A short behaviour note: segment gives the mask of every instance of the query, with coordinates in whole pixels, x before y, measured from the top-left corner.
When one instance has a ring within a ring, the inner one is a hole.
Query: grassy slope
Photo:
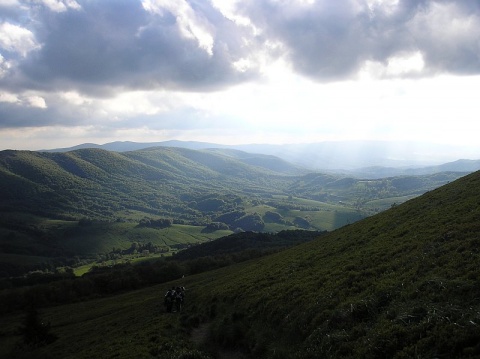
[[[65,248],[79,255],[91,255],[99,253],[109,253],[113,248],[122,249],[128,249],[134,241],[145,244],[150,242],[155,245],[169,247],[173,247],[186,244],[203,242],[233,233],[230,231],[219,231],[207,233],[202,233],[203,227],[198,226],[178,225],[173,225],[167,228],[161,229],[139,227],[133,223],[100,223],[85,227],[77,227],[74,232],[62,243]]]
[[[116,297],[45,310],[42,315],[53,324],[52,330],[60,337],[55,343],[43,349],[54,357],[82,358],[101,353],[103,357],[152,357],[155,352],[161,357],[169,335],[176,335],[179,321],[187,322],[205,321],[210,327],[210,348],[220,345],[238,350],[248,350],[254,357],[273,358],[431,358],[480,357],[480,325],[480,264],[479,252],[480,236],[480,173],[475,173],[380,214],[342,228],[316,240],[274,255],[184,279],[177,283],[188,287],[188,304],[185,314],[173,318],[159,311],[157,299],[165,287],[154,287]],[[21,317],[2,318],[4,336],[1,345],[11,349],[13,328]],[[186,344],[177,336],[179,346]]]
[[[480,260],[478,251],[480,223],[480,174],[476,173],[447,186],[383,213],[338,230],[318,240],[238,268],[231,268],[198,282],[199,302],[208,307],[207,312],[217,312],[213,318],[213,339],[225,345],[244,345],[257,356],[275,357],[272,353],[291,357],[313,358],[322,357],[466,357],[471,354],[480,355],[480,309],[479,298]],[[208,285],[210,292],[201,290]]]
[[[69,257],[76,256],[91,259],[111,252],[114,248],[124,250],[129,249],[134,241],[140,244],[151,243],[156,246],[170,249],[170,253],[187,244],[193,244],[200,243],[231,234],[230,230],[222,230],[205,232],[202,226],[181,225],[175,224],[170,227],[161,229],[154,228],[140,227],[135,223],[127,222],[94,222],[88,225],[79,225],[77,221],[53,220],[21,213],[14,212],[2,215],[0,219],[0,263],[5,266],[23,266],[28,270],[43,268],[42,264],[52,262],[58,257]],[[87,271],[94,263],[90,263],[79,270]]]
[[[5,358],[97,358],[151,358],[166,348],[186,348],[190,345],[183,335],[179,324],[178,317],[168,316],[164,313],[161,299],[164,293],[163,288],[153,287],[144,290],[128,293],[111,298],[94,300],[53,308],[39,313],[43,321],[52,323],[52,330],[59,338],[51,345],[32,351],[15,349],[19,338],[11,335],[17,332],[23,319],[23,314],[19,314],[0,319],[1,326],[0,339],[0,357]]]

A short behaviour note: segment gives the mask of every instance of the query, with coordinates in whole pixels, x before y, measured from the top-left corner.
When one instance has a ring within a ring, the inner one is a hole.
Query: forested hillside
[[[64,153],[43,153],[20,151],[1,151],[0,156],[0,174],[2,184],[5,190],[1,192],[3,209],[26,210],[47,216],[78,218],[82,216],[100,218],[130,217],[125,211],[133,211],[194,221],[215,210],[213,204],[211,210],[202,208],[202,202],[213,198],[218,200],[217,207],[222,206],[224,211],[235,207],[242,200],[242,196],[285,194],[285,188],[292,180],[291,173],[302,171],[278,159],[268,158],[262,168],[262,160],[257,157],[256,164],[251,166],[252,156],[243,157],[218,154],[214,152],[189,150],[176,148],[153,148],[120,154],[96,149],[85,149]],[[276,172],[268,168],[275,167]]]
[[[321,209],[322,203],[336,204],[340,201],[363,212],[360,217],[374,210],[383,210],[386,205],[371,202],[382,198],[389,203],[400,202],[446,183],[459,177],[465,173],[447,173],[418,177],[411,176],[376,180],[359,180],[338,175],[306,174],[304,170],[272,156],[250,154],[234,150],[192,150],[181,148],[159,147],[121,153],[95,149],[83,149],[62,153],[19,151],[0,151],[0,181],[2,185],[0,210],[28,212],[48,217],[70,219],[88,218],[112,220],[138,218],[147,215],[167,217],[179,221],[209,223],[212,217],[242,208],[263,204],[268,204],[273,210],[279,207],[302,210],[309,206],[293,201],[292,196],[319,201],[310,205],[314,209]]]
[[[392,177],[375,180],[363,180],[332,174],[310,173],[273,156],[253,154],[231,149],[210,149],[196,150],[168,147],[156,147],[122,153],[90,148],[61,153],[18,151],[0,151],[0,158],[0,255],[0,277],[19,274],[36,269],[53,270],[59,266],[78,266],[85,262],[113,258],[136,243],[142,246],[152,245],[159,252],[169,252],[236,232],[249,231],[274,233],[284,230],[304,229],[318,231],[332,230],[354,222],[414,197],[459,177],[464,173],[445,172],[433,175]]]
[[[101,273],[97,280],[111,289],[115,285],[129,285],[132,273],[142,273],[155,280],[160,272],[172,273],[176,279],[169,283],[100,299],[86,298],[81,302],[41,309],[40,318],[50,324],[43,334],[44,341],[28,347],[27,337],[16,329],[27,316],[11,312],[2,318],[2,353],[19,357],[86,358],[97,355],[108,357],[177,358],[184,357],[208,359],[220,356],[246,358],[478,358],[480,354],[480,286],[479,224],[480,220],[480,173],[477,172],[378,214],[323,235],[314,240],[274,254],[221,268],[193,275],[189,272],[193,267],[164,267],[161,272],[151,271],[149,266],[122,267],[115,274]],[[187,295],[184,310],[180,313],[166,313],[162,305],[163,292],[172,286],[185,286]],[[88,275],[66,290],[52,290],[52,296],[70,295],[74,291],[88,291]],[[43,291],[31,289],[38,296]],[[221,240],[216,248],[222,252]],[[3,300],[12,300],[11,296],[5,295]],[[23,328],[28,328],[29,323],[24,321]]]

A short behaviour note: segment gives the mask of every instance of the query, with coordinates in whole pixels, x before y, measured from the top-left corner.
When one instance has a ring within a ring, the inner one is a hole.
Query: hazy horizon
[[[457,157],[480,158],[480,145],[477,140],[480,124],[477,119],[480,84],[480,3],[468,0],[316,0],[137,0],[123,1],[41,0],[30,2],[19,0],[0,0],[0,149],[33,150],[69,147],[85,143],[103,144],[117,141],[154,142],[173,140],[208,142],[222,144],[293,144],[332,141],[382,141],[442,144],[459,150]]]
[[[196,150],[219,148],[233,149],[255,154],[271,155],[308,169],[321,170],[349,170],[369,167],[414,168],[426,167],[446,164],[461,160],[480,161],[480,157],[476,148],[461,146],[429,144],[414,142],[390,141],[326,141],[313,143],[295,144],[222,144],[210,142],[168,140],[151,142],[117,141],[100,144],[92,143],[82,143],[74,146],[42,149],[39,151],[68,151],[83,148],[98,148],[118,152],[133,151],[150,147],[161,146],[181,147]]]

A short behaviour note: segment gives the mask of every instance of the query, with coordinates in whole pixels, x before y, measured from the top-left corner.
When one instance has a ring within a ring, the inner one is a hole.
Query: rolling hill
[[[245,158],[240,159],[211,152],[162,147],[124,153],[120,153],[96,149],[83,149],[65,153],[56,153],[17,151],[1,151],[0,156],[0,179],[4,188],[1,195],[3,209],[35,212],[49,216],[68,217],[91,216],[97,218],[113,218],[123,210],[135,210],[145,213],[160,215],[168,215],[188,219],[202,217],[188,203],[194,201],[200,201],[206,196],[217,193],[223,196],[237,196],[243,193],[267,192],[273,194],[280,194],[288,181],[285,173],[275,172],[269,169],[274,161],[270,158],[266,167],[262,167],[261,161],[256,161],[256,165],[250,165]],[[295,171],[294,166],[282,162],[281,169],[290,174]],[[271,184],[275,184],[276,191]]]
[[[400,205],[322,236],[317,239],[266,257],[179,279],[173,282],[112,297],[43,309],[40,316],[51,323],[51,332],[57,337],[53,343],[35,348],[15,346],[22,338],[13,328],[21,324],[22,315],[14,313],[1,318],[3,334],[0,338],[3,353],[10,354],[17,348],[17,357],[34,356],[56,358],[87,358],[92,356],[126,358],[134,356],[141,358],[210,358],[214,357],[267,358],[478,358],[480,354],[480,250],[480,173],[476,172]],[[163,293],[170,285],[181,285],[187,287],[187,301],[183,313],[165,313],[160,302]]]
[[[357,210],[366,210],[360,217],[371,213],[372,205],[362,208],[368,201],[391,198],[390,203],[403,201],[401,197],[410,198],[466,174],[461,172],[449,172],[425,175],[421,178],[412,176],[365,181],[340,175],[307,173],[302,169],[273,156],[253,154],[231,149],[190,150],[185,148],[163,147],[153,147],[122,153],[91,148],[60,152],[0,151],[0,181],[2,185],[0,210],[26,212],[55,218],[76,219],[85,217],[89,218],[113,220],[120,218],[135,219],[146,215],[167,217],[191,223],[208,223],[212,217],[238,209],[244,203],[249,207],[268,202],[272,209],[285,208],[302,209],[291,202],[273,200],[279,196],[299,197],[316,201],[310,207],[318,209],[325,203],[336,204],[340,201]],[[384,210],[381,205],[376,210]]]
[[[391,176],[434,173],[446,170],[450,171],[471,172],[480,169],[478,161],[480,154],[477,149],[462,146],[444,145],[428,143],[397,141],[327,141],[315,143],[277,145],[273,144],[258,144],[226,145],[194,141],[185,141],[171,140],[161,142],[143,143],[124,141],[111,142],[101,145],[89,143],[67,148],[52,149],[47,151],[58,152],[65,152],[83,148],[99,148],[111,151],[123,152],[161,146],[184,148],[196,150],[214,149],[238,150],[249,153],[274,156],[316,172],[319,171],[324,172],[329,171],[349,173],[364,178],[368,176],[372,178]],[[459,160],[459,158],[470,158],[470,160]]]
[[[249,153],[231,149],[208,149],[196,150],[174,147],[154,147],[134,151],[118,152],[89,148],[65,152],[0,151],[0,158],[0,254],[0,277],[71,263],[74,256],[76,263],[128,249],[135,241],[176,250],[188,245],[188,237],[193,244],[240,231],[275,232],[294,229],[333,230],[405,201],[457,178],[463,174],[451,172],[420,176],[406,176],[369,180],[364,180],[332,174],[309,173],[274,156]],[[151,224],[166,221],[171,224],[164,229]]]

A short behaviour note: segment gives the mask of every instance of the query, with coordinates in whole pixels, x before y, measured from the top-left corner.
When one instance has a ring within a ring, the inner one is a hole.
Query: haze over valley
[[[406,174],[414,174],[416,169],[423,168],[417,173],[429,173],[452,170],[459,172],[463,171],[467,172],[479,169],[476,163],[479,155],[475,150],[460,146],[450,146],[421,143],[394,141],[331,141],[315,143],[275,145],[269,144],[250,144],[226,145],[193,141],[181,141],[171,140],[162,142],[142,143],[127,141],[118,141],[101,145],[90,143],[81,144],[71,147],[45,150],[49,152],[64,152],[84,148],[99,148],[112,151],[123,152],[159,146],[166,147],[176,147],[192,149],[234,149],[255,154],[260,154],[276,156],[288,162],[299,165],[309,171],[331,171],[339,173],[349,171],[360,176],[365,175],[368,170],[374,172],[376,167],[380,176]],[[463,160],[465,167],[462,168],[462,164],[446,166],[442,169],[435,166]]]

